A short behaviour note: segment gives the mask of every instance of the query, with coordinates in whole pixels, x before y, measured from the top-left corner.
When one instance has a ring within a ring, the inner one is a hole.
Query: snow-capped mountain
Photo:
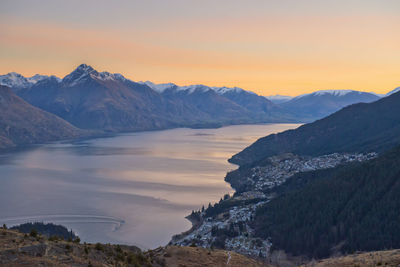
[[[14,93],[15,92],[28,89],[35,85],[35,84],[40,83],[51,80],[52,81],[61,82],[61,79],[55,76],[50,76],[37,74],[31,77],[24,77],[23,75],[13,72],[4,75],[0,75],[0,85],[6,86],[13,89]]]
[[[234,110],[240,107],[242,114],[248,114],[252,113],[254,118],[259,118],[265,116],[275,117],[285,121],[294,121],[291,115],[287,114],[279,107],[264,97],[238,87],[212,87],[200,84],[196,85],[180,86],[172,83],[156,84],[148,81],[140,83],[148,86],[157,92],[170,99],[178,99],[194,106],[201,107],[205,110],[211,110],[213,105],[226,108],[219,110],[222,114],[227,110]]]
[[[221,95],[223,95],[227,93],[238,93],[245,92],[253,94],[255,94],[254,92],[248,91],[238,87],[209,87],[216,92]]]
[[[281,104],[284,109],[305,121],[310,121],[324,117],[337,111],[346,106],[353,104],[362,102],[367,103],[378,100],[380,97],[375,94],[352,90],[322,90],[307,94],[300,95],[288,101]]]
[[[362,94],[366,92],[357,91],[353,90],[318,90],[320,91],[311,92],[313,93],[303,94],[295,97],[292,99],[297,99],[312,95],[315,96],[320,96],[329,95],[337,97],[341,97],[345,96],[349,94]]]
[[[235,92],[237,93],[245,91],[244,89],[236,87],[212,87],[200,84],[183,86],[179,86],[173,83],[168,83],[156,84],[150,81],[141,81],[138,83],[144,84],[148,86],[157,92],[162,93],[167,90],[175,90],[176,92],[183,91],[184,91],[189,94],[199,90],[205,92],[209,90],[215,91],[217,94],[222,95],[229,92]],[[250,91],[246,91],[253,94],[255,94],[254,93]]]
[[[49,78],[49,76],[45,75],[36,74],[36,75],[27,78],[28,82],[31,82],[29,83],[34,84],[45,79]],[[53,77],[55,77],[54,75]]]
[[[14,72],[10,72],[10,73],[4,75],[0,75],[0,85],[6,86],[12,88],[24,88],[29,87],[38,82],[47,78],[48,78],[48,76],[36,74],[36,75],[27,78],[18,73]]]
[[[18,95],[31,104],[49,112],[55,114],[80,128],[113,131],[129,131],[159,129],[175,127],[213,127],[228,124],[271,122],[290,122],[294,121],[291,117],[283,113],[281,109],[265,98],[239,88],[217,87],[210,87],[203,85],[178,86],[174,84],[155,84],[151,82],[142,82],[138,83],[125,78],[120,74],[114,74],[107,72],[100,72],[85,64],[81,64],[61,80],[53,76],[42,79],[40,76],[34,76],[30,82],[22,76],[18,78],[26,84],[21,84],[24,88],[15,91]]]
[[[276,94],[278,95],[274,95],[266,96],[267,99],[276,104],[280,104],[284,102],[286,102],[292,99],[294,97],[283,95],[282,95]]]
[[[85,64],[81,64],[72,72],[68,75],[66,76],[62,79],[62,83],[66,84],[69,86],[74,86],[87,80],[91,78],[103,81],[125,81],[126,79],[120,74],[114,74],[107,72],[98,72],[95,70],[90,66]]]
[[[387,93],[385,96],[389,96],[395,93],[400,92],[400,87],[398,87],[393,90]]]
[[[146,82],[140,81],[138,83],[146,85],[155,91],[159,93],[163,93],[165,90],[177,87],[175,84],[171,83],[156,84],[150,81],[144,81]]]

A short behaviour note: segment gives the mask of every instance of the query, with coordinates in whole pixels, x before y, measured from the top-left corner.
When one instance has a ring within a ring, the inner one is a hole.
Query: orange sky
[[[338,0],[334,1],[298,0],[222,0],[216,1],[166,0],[120,0],[114,1],[96,0],[40,0],[36,1],[20,0],[3,0],[0,4],[0,74],[15,71],[24,75],[43,74],[53,74],[63,77],[81,63],[86,63],[101,71],[118,72],[135,81],[148,80],[158,83],[173,82],[179,85],[196,84],[200,83],[212,86],[237,86],[265,95],[279,94],[296,95],[322,89],[351,89],[385,93],[400,85],[400,11],[400,0]]]

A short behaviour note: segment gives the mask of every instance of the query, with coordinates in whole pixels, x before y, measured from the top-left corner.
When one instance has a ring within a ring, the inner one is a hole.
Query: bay
[[[227,172],[238,167],[227,162],[232,155],[240,151],[262,136],[298,127],[298,124],[262,124],[229,126],[216,129],[192,129],[182,128],[169,130],[121,134],[113,137],[71,142],[60,142],[36,146],[22,151],[0,155],[0,224],[14,225],[30,221],[51,222],[64,225],[78,234],[83,241],[137,245],[145,249],[167,244],[172,235],[188,230],[191,225],[184,217],[192,211],[217,201],[225,194],[233,194],[233,189],[223,180]]]

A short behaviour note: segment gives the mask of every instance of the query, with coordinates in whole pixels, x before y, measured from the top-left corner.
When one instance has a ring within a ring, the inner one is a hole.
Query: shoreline
[[[176,234],[171,237],[171,239],[167,245],[173,245],[171,244],[184,236],[189,234],[193,232],[199,228],[202,224],[204,220],[203,219],[201,215],[199,216],[195,216],[194,214],[190,214],[185,217],[184,218],[188,220],[192,225],[190,229],[179,234]]]
[[[114,137],[120,134],[139,133],[148,132],[163,131],[177,129],[219,129],[225,127],[245,125],[256,125],[279,124],[298,124],[300,125],[304,123],[299,121],[300,122],[292,121],[294,122],[287,121],[289,122],[259,122],[237,123],[213,123],[202,125],[194,125],[190,126],[178,125],[175,127],[170,127],[150,129],[136,130],[108,132],[106,131],[91,129],[83,129],[77,128],[77,129],[89,132],[87,135],[83,135],[73,138],[50,140],[41,142],[24,144],[16,144],[6,147],[0,147],[0,155],[8,154],[10,153],[17,152],[32,148],[36,146],[50,144],[58,142],[67,143],[77,142],[87,140],[91,140],[101,138],[109,138]]]

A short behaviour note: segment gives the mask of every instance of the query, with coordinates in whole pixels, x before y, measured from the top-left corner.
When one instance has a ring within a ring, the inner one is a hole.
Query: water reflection
[[[236,167],[227,162],[228,158],[262,136],[298,126],[293,124],[270,124],[233,126],[216,129],[177,129],[162,131],[125,134],[119,136],[68,143],[57,143],[33,147],[0,156],[0,223],[16,224],[32,220],[61,223],[77,232],[84,241],[134,244],[146,248],[150,248],[166,244],[172,235],[188,229],[191,225],[183,218],[192,210],[216,201],[225,193],[232,193],[232,189],[223,180],[227,171]]]

